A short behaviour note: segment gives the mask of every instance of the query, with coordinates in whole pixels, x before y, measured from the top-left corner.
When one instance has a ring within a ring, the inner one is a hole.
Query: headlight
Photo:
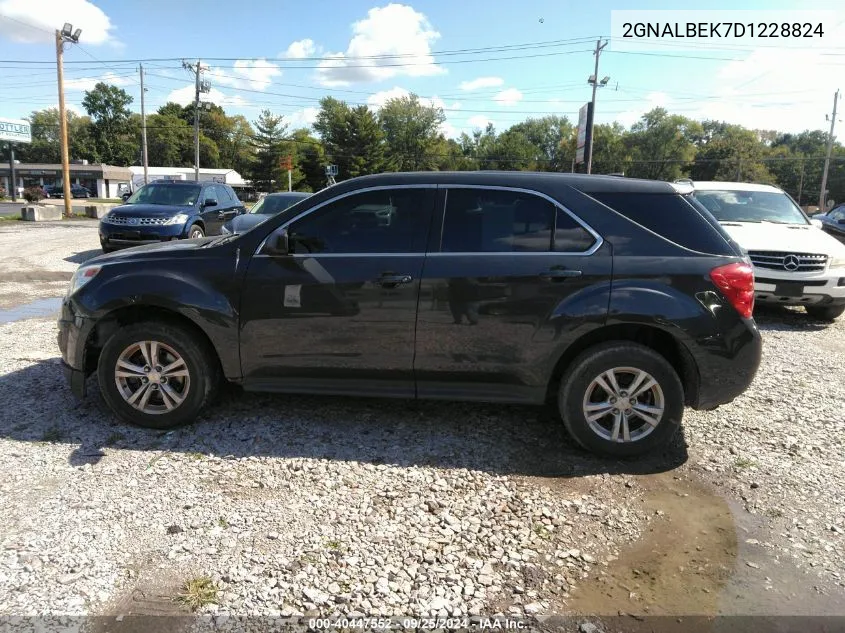
[[[831,258],[829,268],[845,268],[845,257],[834,257]]]
[[[113,223],[113,221],[110,213],[108,214],[107,214],[101,218],[101,221],[105,223]]]
[[[188,220],[189,216],[188,214],[180,213],[175,215],[167,220],[164,224],[169,225],[184,224]]]
[[[71,279],[68,291],[68,296],[72,295],[85,285],[99,273],[102,267],[100,266],[80,266],[74,273]]]

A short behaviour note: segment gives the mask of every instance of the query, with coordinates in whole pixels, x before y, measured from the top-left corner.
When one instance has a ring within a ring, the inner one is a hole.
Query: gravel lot
[[[0,324],[0,615],[158,613],[185,613],[173,600],[186,580],[209,575],[217,588],[216,601],[201,610],[235,615],[350,614],[376,615],[551,614],[580,609],[656,613],[673,605],[686,614],[708,593],[712,612],[796,611],[802,604],[845,614],[845,523],[845,320],[826,327],[793,310],[760,313],[765,345],[763,365],[753,387],[737,401],[714,412],[687,412],[684,437],[664,454],[633,463],[597,459],[574,448],[549,412],[536,408],[332,398],[262,396],[229,391],[200,423],[167,434],[133,428],[114,421],[97,395],[80,404],[74,401],[61,376],[53,315]],[[60,296],[75,265],[98,252],[95,224],[82,221],[37,226],[0,222],[1,256],[9,276],[0,282],[0,313],[33,300]],[[641,567],[632,569],[637,548],[668,549],[672,538],[681,542],[658,574],[665,593],[701,586],[699,594],[648,594]],[[694,508],[724,508],[725,528],[709,525]],[[713,532],[694,549],[690,538]],[[740,601],[737,582],[749,593]]]

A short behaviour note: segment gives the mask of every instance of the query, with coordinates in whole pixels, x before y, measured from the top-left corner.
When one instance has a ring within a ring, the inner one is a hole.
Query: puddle
[[[0,324],[29,319],[36,318],[58,317],[62,302],[62,297],[53,297],[49,298],[39,299],[26,304],[7,309],[0,309]]]

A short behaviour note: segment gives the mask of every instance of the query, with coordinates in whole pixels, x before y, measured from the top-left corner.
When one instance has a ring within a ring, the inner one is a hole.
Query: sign
[[[588,140],[591,133],[591,103],[588,102],[581,107],[579,111],[579,115],[576,150],[576,163],[580,164],[585,162],[585,154],[588,149]]]
[[[24,120],[0,118],[0,141],[6,141],[20,143],[31,143],[31,127],[29,122]]]
[[[288,155],[280,159],[280,169],[290,171],[293,167],[293,161],[292,156]]]

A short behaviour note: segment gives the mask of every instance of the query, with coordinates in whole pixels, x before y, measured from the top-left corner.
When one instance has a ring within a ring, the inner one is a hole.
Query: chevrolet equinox
[[[309,197],[243,234],[135,247],[88,261],[74,273],[59,322],[59,343],[72,392],[84,397],[87,375],[96,372],[103,399],[120,419],[159,430],[192,421],[217,392],[222,377],[251,391],[464,400],[532,404],[555,403],[567,430],[582,447],[613,456],[637,455],[663,446],[679,428],[685,406],[708,410],[734,399],[748,387],[760,362],[761,339],[753,318],[754,286],[752,267],[739,248],[685,185],[611,177],[545,173],[437,172],[384,174],[347,180]]]

